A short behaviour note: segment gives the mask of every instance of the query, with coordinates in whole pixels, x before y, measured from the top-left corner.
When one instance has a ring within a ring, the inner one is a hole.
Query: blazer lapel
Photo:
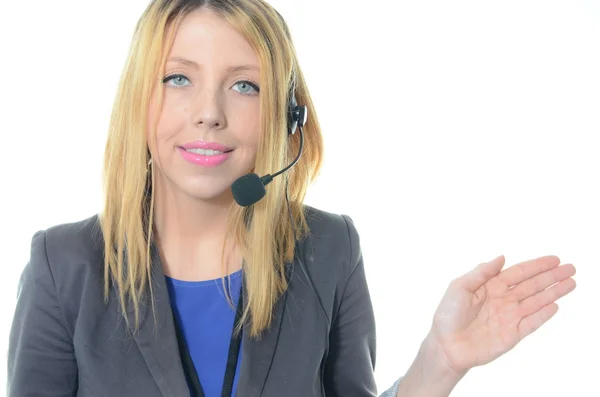
[[[140,329],[134,336],[137,344],[153,377],[162,393],[166,397],[189,397],[190,393],[185,376],[178,348],[172,312],[165,278],[157,248],[153,243],[151,249],[152,277],[155,317],[152,311],[152,305],[150,301],[150,292],[146,290],[143,300],[140,304]],[[131,319],[133,312],[133,306],[130,302],[128,306]],[[129,329],[133,332],[133,321]]]
[[[156,327],[150,299],[150,294],[147,289],[139,306],[140,312],[140,329],[135,335],[136,342],[154,379],[162,393],[166,397],[189,397],[190,393],[181,361],[173,319],[173,315],[162,265],[156,244],[152,244],[151,248],[152,262],[152,280],[156,321]],[[287,291],[278,299],[273,308],[273,317],[270,327],[262,333],[258,340],[251,339],[245,331],[242,337],[242,360],[235,397],[261,397],[274,357],[283,321],[289,291],[289,287]],[[287,265],[285,270],[289,286],[291,278],[291,266]],[[133,319],[133,305],[129,301],[128,306],[128,312]],[[246,281],[244,276],[243,281],[245,291]],[[133,323],[129,329],[133,332]]]
[[[236,393],[235,397],[261,397],[272,365],[284,317],[289,288],[276,302],[273,309],[273,318],[270,327],[262,333],[259,340],[251,339],[247,333],[243,333],[242,340],[242,360]],[[286,275],[289,286],[290,275],[289,268],[287,268]],[[245,290],[245,278],[243,282]]]

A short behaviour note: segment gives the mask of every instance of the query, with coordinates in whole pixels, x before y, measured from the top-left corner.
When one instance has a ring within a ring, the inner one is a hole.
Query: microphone
[[[231,187],[234,199],[239,205],[245,207],[254,204],[262,199],[266,194],[266,186],[276,177],[292,168],[298,161],[302,154],[304,143],[304,137],[303,126],[307,118],[307,106],[295,106],[290,112],[292,126],[296,121],[300,132],[300,145],[298,153],[295,159],[286,167],[272,175],[268,174],[261,177],[254,173],[247,174],[239,178],[233,183]],[[294,133],[295,128],[287,131],[290,135]]]

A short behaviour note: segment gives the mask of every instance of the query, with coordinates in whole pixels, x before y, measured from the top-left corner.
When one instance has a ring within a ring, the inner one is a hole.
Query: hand
[[[575,273],[575,267],[570,264],[559,266],[561,260],[555,256],[547,256],[523,262],[501,271],[506,260],[503,255],[490,262],[481,264],[465,275],[451,282],[435,314],[431,331],[427,338],[429,345],[434,346],[447,369],[457,374],[463,374],[473,367],[486,364],[504,354],[550,319],[558,310],[557,300],[575,289],[575,280],[571,278]]]

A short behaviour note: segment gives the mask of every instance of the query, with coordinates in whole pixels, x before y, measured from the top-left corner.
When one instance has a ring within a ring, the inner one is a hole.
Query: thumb
[[[503,254],[489,262],[481,263],[471,271],[460,278],[462,287],[463,286],[470,291],[473,292],[482,286],[488,281],[499,274],[505,263],[505,258]]]

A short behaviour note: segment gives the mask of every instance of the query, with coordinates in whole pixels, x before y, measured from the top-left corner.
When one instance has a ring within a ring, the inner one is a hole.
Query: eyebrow
[[[199,70],[199,66],[196,62],[180,57],[170,58],[167,62],[177,62],[191,67]],[[231,73],[244,70],[250,70],[259,71],[259,67],[252,65],[239,65],[235,66],[232,66],[227,69],[228,72]]]

